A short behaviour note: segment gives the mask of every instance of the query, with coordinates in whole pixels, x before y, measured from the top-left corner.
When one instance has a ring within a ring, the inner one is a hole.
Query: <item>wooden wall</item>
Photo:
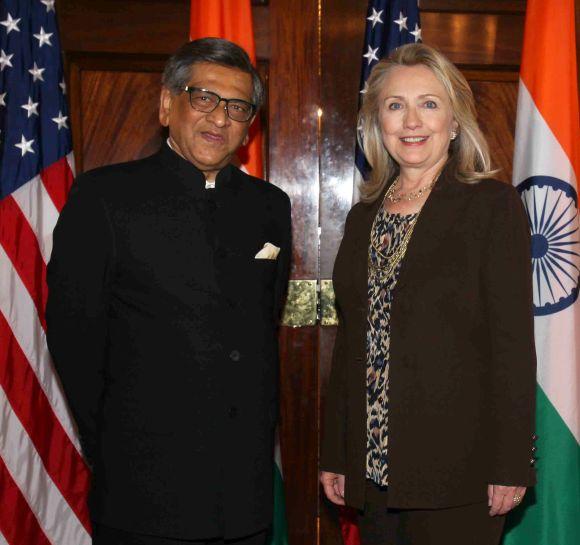
[[[294,244],[293,279],[330,279],[344,221],[353,199],[353,150],[366,0],[264,0],[252,2],[259,69],[269,85],[269,100],[263,119],[268,131],[268,178],[288,192],[293,202]],[[164,60],[188,38],[188,0],[56,0],[68,76],[75,154],[79,172],[101,165],[142,157],[154,151],[165,137],[156,120],[160,78]],[[481,124],[489,140],[496,165],[502,169],[499,176],[506,182],[510,180],[518,75],[525,10],[525,0],[421,0],[423,41],[441,49],[466,75],[475,93]],[[329,370],[329,363],[335,329],[318,325],[298,328],[283,327],[281,333],[282,361],[282,452],[287,491],[287,508],[291,545],[335,544],[339,542],[335,511],[320,498],[317,478],[320,411]]]

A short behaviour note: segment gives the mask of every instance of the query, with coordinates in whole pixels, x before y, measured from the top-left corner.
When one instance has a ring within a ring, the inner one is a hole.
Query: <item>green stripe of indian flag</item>
[[[536,466],[538,471],[538,484],[529,490],[521,506],[509,516],[503,545],[580,545],[580,446],[573,435],[541,388],[537,388],[537,427],[539,436],[537,441],[538,451],[538,458]]]

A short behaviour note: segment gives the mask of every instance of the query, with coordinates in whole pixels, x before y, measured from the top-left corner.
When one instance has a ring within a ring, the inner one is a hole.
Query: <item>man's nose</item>
[[[229,118],[227,112],[227,104],[223,98],[218,104],[215,109],[207,114],[208,119],[217,126],[222,127],[229,123]]]

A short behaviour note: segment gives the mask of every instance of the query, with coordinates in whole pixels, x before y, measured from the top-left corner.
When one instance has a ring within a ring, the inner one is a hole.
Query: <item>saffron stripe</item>
[[[46,266],[43,260],[38,241],[30,225],[22,213],[13,197],[9,196],[0,201],[0,216],[3,220],[0,224],[0,244],[4,249],[26,288],[34,303],[43,328],[46,328],[44,312],[47,297],[46,274]]]
[[[85,497],[89,484],[89,472],[81,456],[71,443],[60,423],[56,417],[29,364],[13,336],[8,324],[0,313],[0,338],[4,339],[0,346],[0,385],[4,390],[14,412],[26,430],[43,462],[48,473],[84,526],[90,531],[89,517]]]
[[[0,456],[0,490],[2,490],[3,503],[0,512],[0,529],[5,540],[11,545],[52,545],[47,538],[40,527],[38,521],[29,506],[9,472],[2,458]]]
[[[74,180],[73,173],[69,165],[67,158],[63,157],[45,169],[40,174],[45,187],[59,213],[65,204],[68,192]]]
[[[90,535],[80,522],[47,473],[39,456],[26,431],[10,405],[2,387],[0,387],[0,426],[3,432],[0,438],[0,454],[10,474],[37,518],[43,532],[53,544],[91,545]]]
[[[548,13],[545,2],[528,2],[527,9],[521,71],[521,77],[529,90],[538,109],[571,161],[577,174],[580,175],[580,153],[578,145],[579,121],[574,18],[574,0],[557,0]],[[549,44],[557,45],[557,55],[552,47],[545,47]]]
[[[37,239],[44,263],[48,263],[52,249],[52,234],[57,221],[59,214],[40,177],[41,176],[37,176],[11,194],[29,224]]]
[[[20,278],[14,269],[8,257],[0,244],[0,311],[4,316],[15,338],[28,361],[60,422],[74,446],[80,453],[80,447],[68,409],[62,395],[59,384],[56,378],[48,351],[45,333],[42,328],[32,300]]]

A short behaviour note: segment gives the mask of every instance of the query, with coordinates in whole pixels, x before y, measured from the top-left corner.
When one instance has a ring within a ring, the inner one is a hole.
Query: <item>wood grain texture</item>
[[[366,3],[352,0],[325,0],[323,4],[321,101],[323,113],[321,123],[320,174],[320,218],[321,230],[320,253],[320,273],[322,278],[331,278],[334,261],[342,236],[344,221],[352,205],[353,196],[354,156],[359,89],[360,67],[365,18]]]
[[[422,13],[430,11],[438,12],[475,13],[487,13],[489,14],[496,13],[500,14],[505,13],[517,13],[521,14],[525,12],[526,0],[425,0],[421,0],[420,7]]]
[[[62,47],[64,51],[85,51],[131,53],[157,53],[170,54],[189,39],[189,12],[190,0],[122,0],[98,0],[59,0],[57,13],[61,32]],[[266,2],[257,2],[252,6],[257,58],[268,59],[270,55],[269,16],[269,7]]]
[[[155,152],[162,144],[165,134],[158,121],[158,109],[160,86],[160,73],[96,71],[83,71],[80,88],[82,108],[82,160],[79,170],[84,171],[98,166],[142,158]]]
[[[318,70],[319,58],[317,6],[315,0],[279,0],[271,5],[272,57],[270,67],[270,181],[283,188],[291,197],[294,209],[293,218],[293,240],[295,249],[292,278],[313,278],[317,276],[318,230],[318,187],[319,181],[317,115],[320,99]]]
[[[281,419],[280,423],[282,459],[285,487],[289,540],[290,545],[313,545],[317,540],[318,486],[318,390],[317,386],[318,376],[317,362],[318,336],[318,326],[297,328],[282,327],[280,333],[281,375]]]
[[[424,43],[437,47],[456,64],[507,65],[518,68],[520,61],[523,38],[524,18],[523,14],[449,13],[434,13],[429,12],[421,14]]]
[[[316,0],[278,0],[270,5],[271,27],[270,99],[270,181],[283,188],[291,196],[293,212],[293,260],[292,277],[310,279],[318,277],[319,151],[318,116],[317,111],[320,104],[318,9]],[[286,486],[289,539],[291,545],[311,545],[317,542],[318,488],[318,326],[294,329],[283,328],[281,334],[282,446],[284,473]]]
[[[473,91],[478,112],[478,120],[481,128],[488,141],[494,167],[500,169],[495,177],[507,183],[511,183],[514,143],[514,139],[518,89],[517,82],[491,81],[472,81],[469,82]]]

